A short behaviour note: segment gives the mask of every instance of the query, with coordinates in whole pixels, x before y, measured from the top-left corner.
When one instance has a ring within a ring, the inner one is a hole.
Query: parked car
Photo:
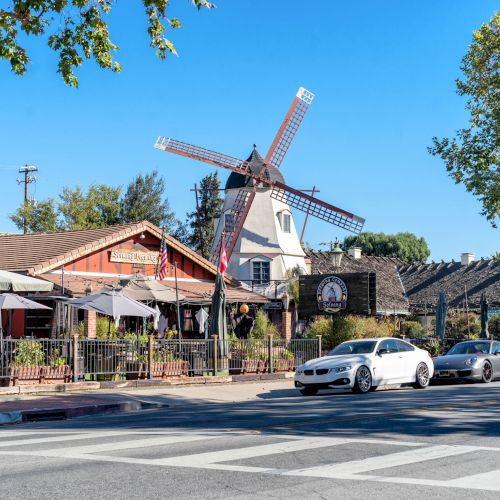
[[[434,363],[435,369],[434,376],[434,380],[453,379],[465,379],[487,383],[500,376],[500,341],[482,340],[464,341],[455,345],[444,355],[434,358]]]
[[[303,395],[315,395],[320,389],[339,388],[351,389],[357,393],[366,393],[380,385],[395,384],[410,384],[416,388],[423,388],[427,387],[434,371],[432,359],[429,353],[406,342],[395,338],[382,338],[348,341],[343,343],[334,348],[327,356],[311,360],[298,367],[295,373],[295,385]]]

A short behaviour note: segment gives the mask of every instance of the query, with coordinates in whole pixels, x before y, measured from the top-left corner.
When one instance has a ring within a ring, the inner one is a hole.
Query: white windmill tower
[[[232,170],[225,187],[225,197],[222,216],[218,222],[212,252],[211,261],[217,262],[222,241],[225,246],[229,264],[228,272],[244,283],[252,283],[275,297],[277,289],[268,284],[285,279],[286,271],[299,266],[305,270],[305,258],[289,207],[294,208],[358,234],[364,225],[364,219],[286,185],[279,169],[286,153],[314,97],[312,93],[301,87],[297,93],[264,159],[260,156],[255,147],[249,158],[245,161],[170,138],[160,136],[155,144],[155,148],[184,156],[227,169]]]

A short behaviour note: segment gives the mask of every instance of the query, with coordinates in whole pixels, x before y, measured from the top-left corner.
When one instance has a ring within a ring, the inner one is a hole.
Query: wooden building
[[[107,285],[115,285],[119,279],[138,273],[148,276],[154,276],[162,234],[161,229],[146,221],[136,223],[88,230],[41,234],[13,235],[0,235],[0,269],[26,274],[53,282],[55,286],[52,296],[77,297],[97,292]],[[168,254],[168,273],[163,285],[175,287],[174,263],[177,263],[178,289],[185,298],[181,317],[190,320],[184,323],[194,329],[194,312],[202,305],[210,304],[217,272],[217,267],[172,237],[165,235]],[[51,312],[31,312],[25,315],[23,311],[15,311],[13,321],[13,336],[23,336],[54,337],[58,322]],[[266,298],[243,288],[231,276],[227,275],[227,304],[236,304],[244,302],[251,304],[262,304],[267,302]],[[36,299],[54,307],[57,302],[53,297],[39,295]],[[92,314],[85,313],[88,333],[92,335]],[[188,329],[187,333],[194,336],[196,332]]]

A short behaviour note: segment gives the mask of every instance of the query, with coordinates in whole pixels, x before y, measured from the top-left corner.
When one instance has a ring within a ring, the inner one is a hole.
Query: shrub
[[[446,324],[446,336],[452,338],[460,339],[471,338],[478,338],[481,331],[481,327],[479,318],[476,314],[459,313],[447,319]],[[469,333],[469,326],[470,328],[470,336]]]
[[[270,322],[266,314],[262,310],[258,310],[256,314],[254,325],[250,337],[254,339],[263,339],[270,335],[274,337],[279,336],[279,332],[276,326]]]
[[[489,332],[491,337],[496,339],[500,339],[500,315],[493,315],[489,320],[488,324]]]
[[[443,350],[441,345],[438,340],[434,339],[429,339],[421,345],[419,347],[427,351],[434,357],[438,356],[441,354]]]
[[[416,321],[405,321],[403,325],[403,333],[406,337],[413,338],[425,337],[429,335],[428,334],[425,328],[420,322]]]
[[[43,349],[42,343],[36,340],[21,340],[17,342],[15,349],[15,356],[10,365],[12,367],[37,367],[45,364],[45,355]]]
[[[318,335],[322,336],[323,345],[325,349],[330,349],[343,342],[349,340],[364,338],[393,336],[393,329],[392,322],[385,320],[378,320],[373,317],[369,317],[347,316],[343,317],[336,316],[331,318],[321,318],[314,321],[309,327],[307,332],[307,336],[313,338]]]

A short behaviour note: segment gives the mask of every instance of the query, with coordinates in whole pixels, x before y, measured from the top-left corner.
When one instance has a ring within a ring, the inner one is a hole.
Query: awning
[[[54,286],[53,283],[28,276],[7,271],[0,270],[0,291],[27,292],[47,292],[52,290]]]

